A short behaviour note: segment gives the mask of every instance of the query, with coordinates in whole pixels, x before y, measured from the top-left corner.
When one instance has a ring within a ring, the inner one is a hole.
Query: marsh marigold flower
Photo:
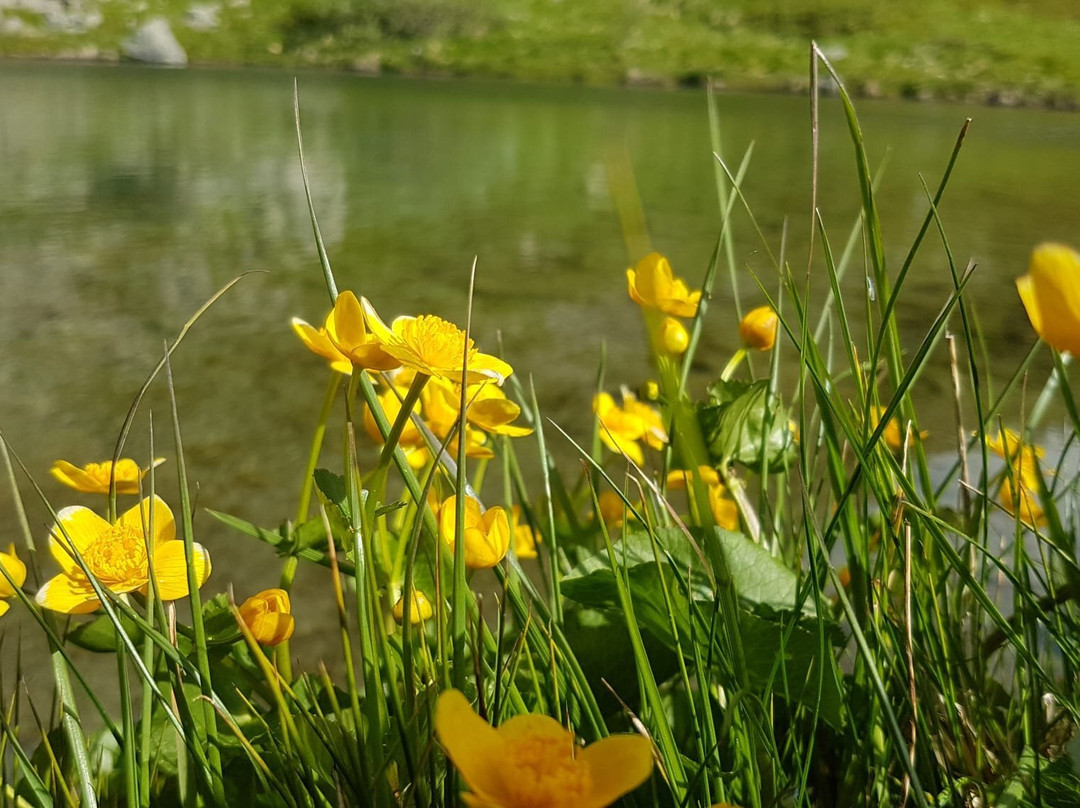
[[[1030,260],[1028,274],[1017,279],[1016,285],[1032,325],[1040,337],[1058,351],[1066,351],[1080,358],[1080,253],[1064,245],[1048,243],[1035,247]]]
[[[741,341],[748,347],[761,351],[770,351],[774,346],[777,338],[779,323],[778,316],[771,306],[765,305],[751,310],[740,320],[739,329]]]
[[[882,438],[889,449],[895,453],[901,452],[904,447],[904,440],[899,417],[893,416],[886,425]],[[885,412],[885,407],[875,406],[870,407],[870,418],[875,430]],[[907,441],[908,446],[913,445],[916,434],[913,430]],[[930,434],[924,430],[917,433],[920,439],[925,439]]]
[[[376,370],[390,370],[400,366],[400,362],[382,350],[380,342],[367,330],[362,309],[355,295],[350,291],[344,291],[338,295],[334,306],[322,328],[317,329],[297,317],[292,319],[292,327],[309,350],[327,359],[333,370],[348,375],[354,367]]]
[[[701,295],[700,291],[690,292],[685,282],[681,279],[675,278],[668,259],[658,253],[654,252],[641,259],[634,269],[626,269],[629,296],[637,304],[646,308],[652,308],[677,317],[693,317],[697,310]]]
[[[578,746],[575,737],[555,720],[545,715],[523,714],[512,717],[495,729],[474,712],[465,696],[457,690],[446,690],[439,696],[435,712],[435,730],[448,758],[457,768],[471,792],[466,798],[469,805],[486,808],[604,808],[648,780],[653,764],[651,742],[638,735],[612,735],[583,748]]]
[[[1011,468],[1011,478],[1009,473],[1004,477],[998,492],[998,498],[1002,507],[1033,525],[1041,526],[1046,524],[1045,514],[1039,502],[1040,477],[1039,460],[1045,456],[1045,450],[1041,447],[1024,442],[1017,433],[1005,428],[1002,435],[987,436],[987,445],[993,452],[1007,461]]]
[[[379,341],[384,351],[397,359],[403,366],[424,374],[457,382],[461,380],[466,350],[466,337],[464,332],[455,325],[434,315],[425,315],[417,317],[405,316],[396,318],[389,327],[381,319],[369,301],[363,297],[362,303],[368,326]],[[468,383],[476,383],[493,380],[500,385],[513,371],[510,365],[495,356],[479,353],[472,340],[468,338]]]
[[[642,440],[653,449],[661,450],[669,438],[659,411],[650,405],[640,401],[625,388],[622,392],[623,404],[617,406],[611,394],[601,393],[594,398],[593,409],[600,422],[599,435],[603,443],[616,453],[624,454],[640,466],[644,461],[644,455],[638,441]]]
[[[397,444],[403,451],[410,466],[417,469],[422,468],[430,457],[425,439],[413,421],[409,419],[405,423]],[[407,392],[395,383],[395,389],[388,389],[376,395],[388,421],[392,424],[396,421],[401,409],[401,401]],[[365,430],[374,442],[383,444],[384,440],[371,409],[365,406],[363,410],[363,421]],[[414,412],[421,414],[420,402],[418,400],[414,407]]]
[[[468,495],[465,499],[464,523],[465,529],[465,565],[471,569],[482,569],[494,567],[504,558],[509,549],[511,534],[509,522],[505,510],[498,505],[483,511],[478,500]],[[456,532],[456,495],[444,500],[439,509],[439,531],[452,550],[455,546]]]
[[[518,437],[531,434],[533,429],[512,424],[522,412],[520,406],[508,399],[500,388],[491,382],[486,382],[467,386],[466,393],[466,433],[471,432],[470,425],[486,433],[506,435],[510,437]],[[460,419],[461,390],[459,385],[448,380],[432,377],[421,392],[425,422],[437,437],[444,438],[450,434]],[[485,441],[482,436],[474,437],[470,435],[467,440],[467,449],[482,446]],[[490,449],[478,456],[494,456]]]
[[[540,534],[532,527],[524,517],[523,511],[520,505],[514,505],[511,512],[511,518],[514,552],[519,559],[530,559],[538,557],[537,546],[541,540]]]
[[[239,608],[240,616],[258,643],[269,646],[276,645],[290,639],[295,628],[295,620],[291,613],[291,605],[288,593],[281,588],[271,588],[260,592],[246,600]]]
[[[126,511],[115,523],[110,523],[89,509],[81,506],[66,507],[57,513],[57,521],[50,534],[49,544],[53,556],[61,568],[61,573],[43,584],[36,596],[38,604],[51,610],[69,614],[89,613],[99,608],[100,603],[86,573],[76,560],[72,551],[76,551],[102,587],[116,594],[147,590],[149,582],[148,544],[151,552],[158,596],[165,601],[177,600],[189,594],[184,542],[176,539],[174,515],[164,501],[155,496]],[[200,587],[211,572],[210,556],[197,542],[194,546],[196,579]],[[153,536],[146,536],[152,520]]]
[[[410,605],[410,624],[418,625],[431,618],[434,612],[432,605],[422,592],[414,591],[412,597],[412,601]],[[403,625],[405,604],[405,597],[403,594],[393,606],[392,613],[396,622]]]
[[[739,513],[737,503],[728,496],[727,489],[722,482],[716,469],[707,465],[700,465],[697,472],[706,488],[709,507],[717,524],[724,529],[735,531],[739,529]],[[666,479],[668,489],[692,489],[693,476],[689,470],[671,470]]]
[[[83,493],[108,494],[113,468],[112,460],[99,463],[90,463],[80,468],[65,460],[56,460],[50,471],[51,475],[61,483]],[[117,494],[139,494],[139,482],[148,472],[150,467],[143,469],[132,459],[122,458],[115,464],[115,482]],[[152,463],[155,467],[165,462],[164,458],[158,458]]]
[[[600,519],[611,529],[619,528],[625,524],[625,517],[633,518],[633,514],[617,492],[609,490],[604,490],[598,495],[599,513]]]
[[[23,562],[17,557],[14,544],[10,544],[7,553],[0,553],[0,566],[8,575],[0,574],[0,616],[4,615],[9,609],[8,599],[15,597],[17,588],[21,588],[26,578],[26,568]]]

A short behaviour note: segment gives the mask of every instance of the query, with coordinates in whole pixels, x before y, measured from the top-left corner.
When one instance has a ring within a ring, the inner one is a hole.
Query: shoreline
[[[388,71],[367,70],[338,64],[292,64],[285,62],[194,61],[182,66],[151,64],[121,57],[115,52],[107,52],[94,57],[73,53],[47,54],[12,54],[0,52],[0,64],[46,64],[89,67],[118,67],[159,70],[291,72],[297,74],[315,74],[354,78],[375,78],[428,81],[450,81],[463,80],[505,85],[519,84],[547,87],[575,87],[593,89],[618,89],[642,92],[673,93],[703,89],[710,81],[701,75],[692,80],[653,76],[605,82],[475,73],[442,70]],[[974,105],[992,108],[1017,108],[1058,112],[1077,112],[1080,108],[1080,99],[1069,96],[1052,96],[1026,95],[1010,87],[987,87],[975,92],[916,90],[891,93],[883,90],[876,81],[845,81],[844,85],[853,99],[899,101],[926,104]],[[809,81],[777,78],[773,80],[712,80],[712,87],[720,93],[809,96]],[[832,80],[828,77],[818,80],[821,97],[839,97],[839,92]]]

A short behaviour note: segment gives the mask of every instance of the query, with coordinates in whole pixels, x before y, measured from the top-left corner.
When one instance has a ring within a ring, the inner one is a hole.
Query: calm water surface
[[[256,269],[206,315],[176,354],[173,366],[190,476],[199,483],[198,503],[272,526],[293,515],[306,447],[327,379],[323,364],[305,351],[287,326],[292,315],[319,322],[329,307],[312,241],[296,155],[289,74],[4,64],[0,66],[0,427],[57,507],[77,501],[46,476],[54,458],[85,462],[109,456],[125,413],[146,374],[189,315],[231,277]],[[463,322],[469,265],[478,256],[475,331],[483,348],[494,350],[497,331],[517,372],[534,375],[542,407],[556,421],[584,434],[601,345],[607,345],[609,383],[638,383],[647,374],[639,316],[625,294],[626,253],[609,190],[605,156],[623,145],[632,160],[653,242],[692,283],[701,279],[719,226],[704,95],[303,75],[300,79],[307,157],[322,229],[340,284],[373,298],[383,314],[433,312]],[[888,161],[879,196],[890,263],[898,268],[927,207],[919,175],[935,186],[966,115],[975,119],[941,211],[957,263],[979,262],[970,288],[1000,384],[1034,339],[1012,285],[1035,242],[1048,239],[1080,241],[1080,117],[1046,112],[864,102],[860,114],[873,166]],[[806,265],[810,165],[806,98],[722,95],[718,100],[725,151],[733,165],[755,143],[745,192],[774,253],[788,222],[785,253],[799,270]],[[820,209],[838,252],[858,210],[852,151],[838,106],[823,106]],[[216,560],[211,590],[234,583],[239,598],[276,582],[278,563],[271,551],[199,517],[200,536]],[[899,312],[909,351],[942,305],[952,285],[939,239],[931,237],[915,265]],[[725,280],[719,286],[701,354],[700,382],[716,374],[737,344],[731,290]],[[333,614],[324,575],[308,570],[300,580],[298,647],[322,653],[320,624]],[[775,272],[745,216],[734,231],[742,290],[756,290],[751,272],[775,289]],[[159,383],[150,394],[129,443],[136,456],[145,456],[151,410],[162,455],[172,456],[167,395]],[[919,386],[930,428],[948,448],[951,408],[945,404],[947,372],[941,359]],[[7,486],[0,496],[0,543],[17,534]],[[175,462],[162,466],[160,487],[174,501]],[[41,537],[47,532],[45,509],[30,501],[29,518]],[[860,311],[864,279],[854,270],[848,286]]]

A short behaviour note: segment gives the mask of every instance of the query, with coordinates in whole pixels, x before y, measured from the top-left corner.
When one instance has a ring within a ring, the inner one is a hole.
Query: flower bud
[[[418,625],[433,616],[433,607],[426,597],[422,592],[413,591],[410,607],[410,625]],[[402,625],[404,618],[405,598],[403,594],[394,605],[392,611],[395,621]]]
[[[665,352],[674,356],[683,354],[689,346],[689,335],[686,329],[678,319],[668,316],[663,321],[660,328],[660,340]]]
[[[740,337],[743,343],[748,347],[762,351],[771,350],[775,344],[779,325],[778,318],[771,306],[762,306],[752,310],[745,315],[739,325]]]
[[[247,599],[239,609],[241,617],[259,644],[271,646],[288,640],[292,635],[295,627],[295,621],[292,615],[288,593],[281,589],[273,588],[263,591]]]

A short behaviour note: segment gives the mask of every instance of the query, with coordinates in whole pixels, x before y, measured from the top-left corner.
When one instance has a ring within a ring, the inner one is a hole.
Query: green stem
[[[310,502],[313,488],[313,476],[317,466],[327,426],[328,419],[340,385],[342,374],[337,371],[332,371],[319,415],[309,454],[295,522],[299,525],[308,519]],[[287,588],[283,576],[282,588]],[[288,584],[291,585],[291,577]]]
[[[720,377],[722,381],[728,381],[734,373],[738,366],[743,362],[747,355],[746,347],[740,347],[731,358],[723,370]]]

